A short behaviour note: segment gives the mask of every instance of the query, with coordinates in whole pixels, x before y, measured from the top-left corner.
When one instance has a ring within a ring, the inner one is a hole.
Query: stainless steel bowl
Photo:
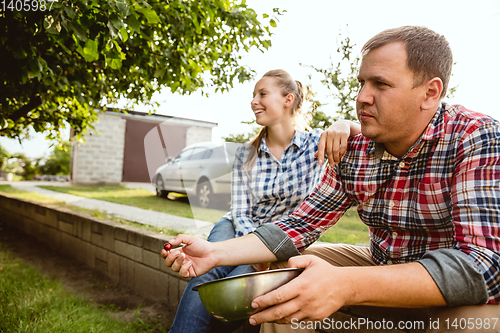
[[[299,275],[304,269],[292,268],[286,268],[246,274],[230,277],[220,279],[197,285],[192,289],[198,292],[202,302],[207,311],[219,319],[225,321],[244,319],[249,317],[255,310],[251,306],[253,299],[276,289]]]

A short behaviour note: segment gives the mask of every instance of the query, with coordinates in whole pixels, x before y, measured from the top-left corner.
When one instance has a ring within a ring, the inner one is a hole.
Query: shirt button
[[[393,201],[390,201],[389,203],[389,207],[393,208],[395,205]]]
[[[398,233],[397,232],[393,232],[392,235],[393,237],[397,237],[398,235]]]
[[[387,260],[387,265],[391,265],[392,264],[392,260]]]
[[[399,165],[400,168],[404,168],[405,167],[405,163],[404,162],[400,162]]]

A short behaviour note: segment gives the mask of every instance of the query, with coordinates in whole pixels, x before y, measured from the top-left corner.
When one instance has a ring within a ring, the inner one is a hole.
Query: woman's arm
[[[349,138],[361,133],[361,127],[359,123],[354,122],[347,120],[339,120],[332,124],[326,131],[322,133],[319,144],[317,153],[314,155],[318,159],[319,165],[323,163],[324,156],[326,152],[329,163],[333,165],[340,162],[340,160],[347,150],[347,143]]]

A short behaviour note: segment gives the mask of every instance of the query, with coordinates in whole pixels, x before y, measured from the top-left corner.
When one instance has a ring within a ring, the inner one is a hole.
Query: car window
[[[201,147],[199,148],[195,148],[195,152],[190,156],[190,160],[196,160],[209,159],[212,154],[212,149],[205,148],[201,148]]]
[[[188,159],[190,155],[194,152],[194,149],[192,147],[191,149],[187,149],[182,151],[176,156],[175,160],[184,160]]]
[[[243,145],[244,144],[231,142],[226,142],[225,145],[226,145],[226,149],[227,153],[231,156],[234,156],[236,152],[236,151],[239,147]]]

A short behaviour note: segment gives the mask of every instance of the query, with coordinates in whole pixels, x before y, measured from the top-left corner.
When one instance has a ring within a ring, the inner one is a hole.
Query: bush
[[[70,171],[71,142],[67,141],[60,146],[56,146],[46,161],[38,166],[38,174],[45,175],[69,175]]]

